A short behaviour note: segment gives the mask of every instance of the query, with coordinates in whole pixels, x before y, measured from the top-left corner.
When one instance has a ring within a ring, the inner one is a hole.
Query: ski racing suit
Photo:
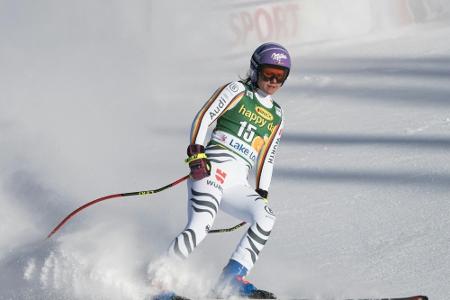
[[[266,199],[260,196],[250,185],[248,181],[248,176],[251,169],[256,169],[256,187],[267,191],[270,184],[276,151],[279,144],[283,127],[282,109],[271,97],[260,90],[254,90],[248,85],[240,81],[227,84],[217,90],[198,113],[192,124],[190,139],[190,143],[204,145],[210,125],[217,121],[206,148],[205,152],[211,164],[211,175],[201,180],[188,179],[188,221],[185,230],[176,237],[169,248],[169,255],[186,258],[205,237],[212,226],[219,209],[237,218],[247,222],[250,226],[238,245],[231,258],[251,270],[269,237],[275,221],[275,216]]]

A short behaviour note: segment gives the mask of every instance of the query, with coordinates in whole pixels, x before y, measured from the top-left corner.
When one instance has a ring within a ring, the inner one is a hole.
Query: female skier
[[[272,99],[272,95],[278,91],[289,75],[291,64],[289,53],[283,46],[275,43],[265,43],[258,47],[252,55],[248,77],[244,80],[226,84],[217,90],[198,113],[193,122],[190,135],[190,144],[187,149],[187,162],[191,170],[188,182],[188,221],[184,231],[177,236],[169,247],[169,257],[187,258],[205,237],[212,226],[219,209],[246,222],[250,225],[224,269],[214,290],[215,296],[222,297],[237,296],[247,298],[276,299],[272,293],[258,289],[244,278],[252,268],[269,237],[276,218],[268,205],[268,192],[274,164],[274,159],[283,129],[283,112],[280,106]],[[247,178],[251,168],[256,170],[256,189],[251,188]],[[153,299],[186,299],[176,295],[172,292],[165,292]],[[216,121],[209,141],[206,141],[208,128]]]

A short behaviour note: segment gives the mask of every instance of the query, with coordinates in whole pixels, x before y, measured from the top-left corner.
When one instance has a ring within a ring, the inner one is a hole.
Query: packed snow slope
[[[56,4],[43,7],[32,0],[22,7],[14,1],[3,1],[0,82],[0,299],[142,299],[148,291],[147,267],[164,252],[173,237],[185,226],[186,201],[184,184],[151,196],[116,199],[98,204],[79,214],[50,240],[44,239],[50,230],[68,213],[92,199],[109,194],[158,188],[186,174],[185,154],[191,122],[197,111],[217,87],[245,75],[253,46],[246,53],[229,55],[216,45],[202,44],[198,49],[181,28],[157,28],[175,31],[164,36],[165,44],[153,43],[133,17],[142,10],[127,8],[128,27],[115,26],[113,9],[92,3],[87,7],[73,3],[66,8]],[[450,295],[450,97],[450,24],[447,17],[429,22],[356,37],[319,43],[290,45],[294,66],[286,84],[276,97],[286,113],[286,128],[279,151],[269,199],[278,218],[271,238],[249,278],[256,286],[270,290],[279,296],[330,299],[427,294],[432,300],[446,300]],[[194,299],[213,283],[245,230],[209,236],[180,268],[177,289]],[[223,214],[217,218],[216,227],[231,226],[240,221]],[[187,45],[183,49],[176,37]]]

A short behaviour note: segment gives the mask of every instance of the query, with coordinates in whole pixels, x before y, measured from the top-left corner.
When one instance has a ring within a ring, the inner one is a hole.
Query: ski
[[[428,300],[428,296],[418,295],[416,296],[403,297],[385,298],[387,297],[381,298],[347,298],[343,300]],[[303,298],[293,298],[291,299],[288,300],[311,300],[313,299]],[[278,299],[281,300],[283,299]]]
[[[387,298],[373,298],[355,299],[344,299],[347,300],[428,300],[428,297],[426,296],[419,295],[415,296],[405,297]]]
[[[348,298],[342,300],[428,300],[428,296],[418,295],[416,296],[403,297],[385,298],[387,297],[381,298]],[[241,298],[243,297],[237,298],[232,298],[235,299],[263,299],[268,299],[289,300],[312,300],[314,299],[304,298],[259,298],[257,296],[253,297],[249,297]],[[175,295],[170,298],[170,300],[192,300],[192,299],[176,295]],[[220,298],[204,298],[204,300],[211,300],[218,299]]]
[[[175,293],[169,292],[165,292],[167,293],[163,293],[153,296],[149,296],[151,295],[146,296],[144,300],[192,300],[189,298],[177,295]]]

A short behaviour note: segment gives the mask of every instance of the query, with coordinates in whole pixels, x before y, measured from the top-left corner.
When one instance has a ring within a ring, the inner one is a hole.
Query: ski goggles
[[[273,67],[266,66],[261,69],[260,74],[262,80],[267,81],[271,81],[275,80],[278,83],[283,83],[285,80],[287,76],[287,70]]]

